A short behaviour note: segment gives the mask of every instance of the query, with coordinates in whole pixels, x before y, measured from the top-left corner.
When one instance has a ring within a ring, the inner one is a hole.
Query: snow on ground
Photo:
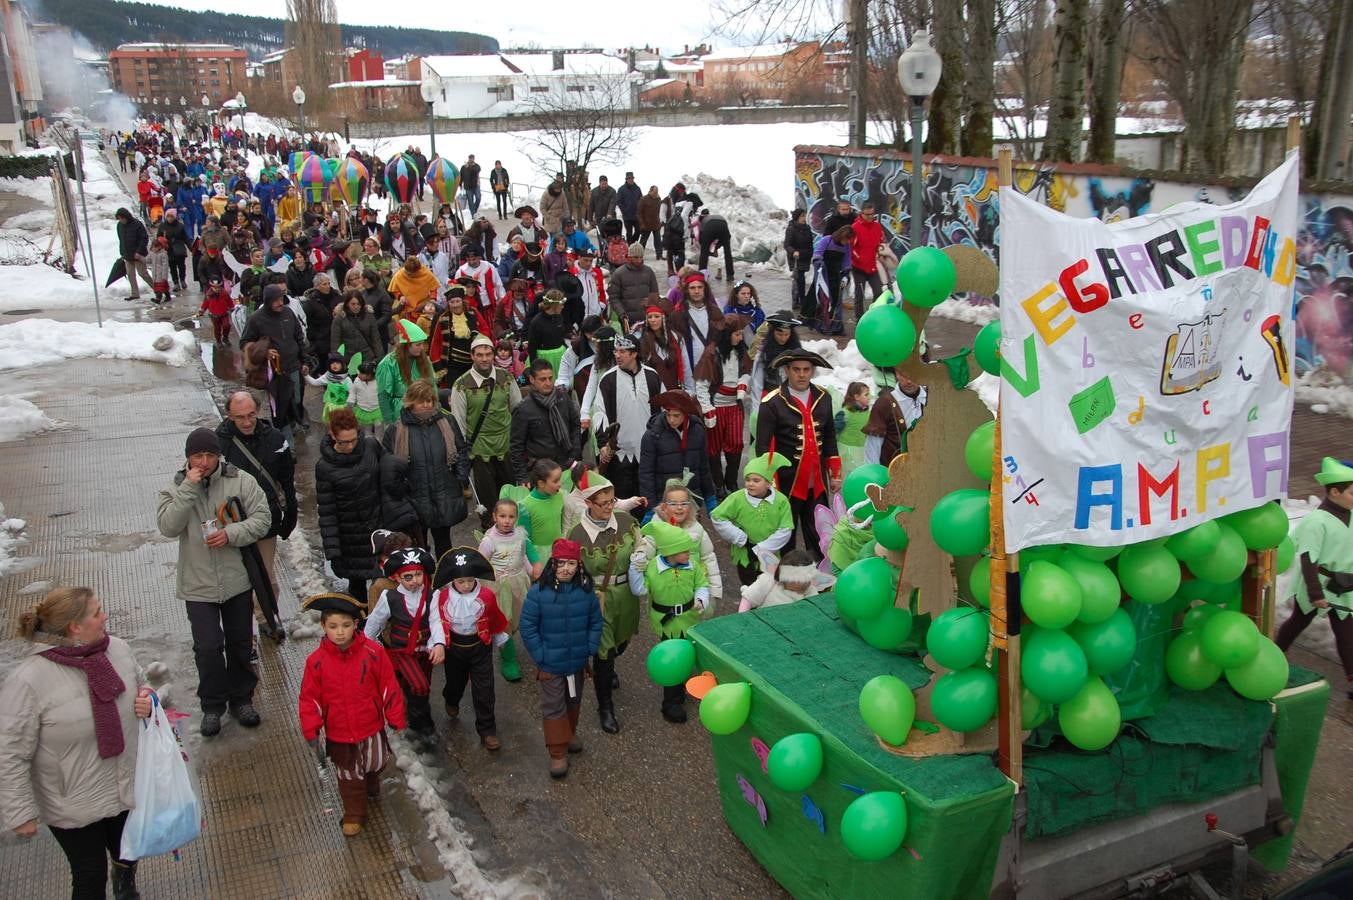
[[[4,505],[0,502],[0,577],[7,575],[16,565],[15,554],[17,549],[27,544],[28,540],[25,534],[26,522],[22,519],[6,517]]]
[[[0,395],[0,443],[16,440],[54,428],[58,423],[47,415],[38,407],[22,396]]]
[[[130,323],[106,321],[103,328],[88,322],[61,322],[45,319],[28,319],[0,326],[0,371],[44,365],[66,359],[88,358],[142,360],[181,366],[188,364],[196,350],[196,339],[191,331],[175,331],[171,323]]]
[[[77,254],[74,267],[81,277],[77,279],[56,268],[42,264],[4,267],[0,290],[0,311],[32,307],[45,309],[93,306],[93,292],[82,252]],[[86,144],[84,189],[88,210],[94,261],[94,275],[101,287],[118,254],[114,215],[118,207],[134,208],[120,182],[109,170],[102,156]],[[44,249],[50,239],[53,225],[51,179],[45,177],[36,179],[0,178],[0,190],[11,191],[40,202],[41,208],[9,218],[0,230],[0,244],[7,238],[24,239]],[[76,197],[76,214],[81,217],[77,187],[73,182],[71,188]],[[79,218],[80,240],[84,242],[83,218]],[[126,289],[125,280],[120,287]]]
[[[753,185],[740,186],[731,178],[718,177],[702,172],[695,176],[683,175],[681,181],[691,190],[699,195],[705,207],[722,216],[728,221],[735,257],[782,269],[788,264],[783,244],[788,218],[788,212],[777,205],[765,191]]]
[[[1318,368],[1300,377],[1296,385],[1296,400],[1311,404],[1312,411],[1321,414],[1331,413],[1353,418],[1353,383],[1346,383],[1336,375],[1324,368]]]
[[[973,324],[984,325],[999,319],[1000,315],[1000,308],[989,302],[974,302],[964,299],[952,297],[931,308],[931,315]]]
[[[833,368],[829,370],[819,369],[814,379],[814,383],[830,392],[839,404],[851,382],[861,382],[870,386],[872,396],[878,397],[879,388],[875,379],[876,370],[860,354],[854,340],[849,341],[844,348],[840,347],[831,339],[802,341],[803,348],[822,356]],[[999,386],[999,378],[983,372],[969,384],[969,390],[975,391],[994,416],[997,405]],[[937,368],[937,373],[947,378],[947,372]]]

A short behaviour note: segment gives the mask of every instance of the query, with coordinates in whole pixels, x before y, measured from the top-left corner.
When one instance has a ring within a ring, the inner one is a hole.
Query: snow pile
[[[877,369],[869,364],[858,351],[855,340],[850,340],[843,349],[831,339],[801,341],[804,348],[820,355],[834,367],[830,370],[819,369],[814,379],[814,383],[831,393],[834,399],[834,409],[839,409],[850,382],[861,382],[870,386],[872,396],[877,398],[880,388],[876,379]],[[969,385],[967,389],[975,391],[994,416],[997,407],[1000,379],[982,371]],[[934,368],[936,377],[948,378],[948,373],[937,363]]]
[[[931,315],[972,324],[983,325],[1000,318],[1000,308],[986,300],[975,302],[952,296],[931,309]]]
[[[765,192],[754,186],[737,184],[732,178],[713,176],[702,172],[695,176],[683,175],[682,180],[689,190],[699,194],[704,206],[713,214],[722,216],[728,221],[735,259],[782,268],[787,264],[783,241],[789,213],[777,206]]]
[[[27,319],[0,327],[0,370],[34,367],[68,359],[87,358],[145,360],[181,367],[191,361],[195,352],[195,338],[190,331],[175,331],[171,323],[129,323],[110,321],[100,328],[92,322],[59,322],[47,319]],[[169,345],[167,350],[155,349],[156,343]]]
[[[0,577],[7,575],[15,566],[15,553],[18,548],[27,544],[28,540],[25,534],[26,522],[22,519],[6,517],[3,503],[0,503]]]
[[[301,599],[337,589],[327,581],[324,574],[324,563],[317,561],[308,539],[308,533],[298,527],[289,538],[279,542],[278,547],[286,565],[293,575],[293,586]],[[303,609],[294,619],[285,626],[292,640],[319,638],[323,633],[319,623],[319,613]]]
[[[1333,413],[1347,417],[1353,418],[1353,384],[1348,383],[1326,368],[1322,367],[1307,373],[1299,378],[1296,385],[1296,400],[1312,405],[1312,411],[1322,414]]]
[[[45,414],[42,410],[25,398],[18,396],[0,395],[0,443],[17,440],[55,427],[58,423]]]

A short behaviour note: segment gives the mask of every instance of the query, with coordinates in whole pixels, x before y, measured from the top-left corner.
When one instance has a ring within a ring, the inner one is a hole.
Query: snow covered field
[[[66,359],[86,358],[143,360],[181,366],[188,364],[196,352],[196,339],[191,331],[175,331],[171,323],[134,323],[106,321],[101,329],[95,323],[75,322],[60,322],[47,319],[27,319],[0,327],[0,371],[44,365]]]

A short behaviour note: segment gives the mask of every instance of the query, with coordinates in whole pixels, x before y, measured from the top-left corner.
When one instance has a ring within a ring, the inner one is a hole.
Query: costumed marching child
[[[376,362],[363,359],[357,367],[357,377],[349,382],[347,402],[353,409],[360,430],[374,437],[379,437],[379,431],[382,421],[377,385],[375,380]]]
[[[842,475],[848,474],[863,463],[866,438],[863,429],[870,419],[872,403],[869,386],[862,382],[851,382],[848,386],[841,409],[835,416],[838,450],[842,463]]]
[[[541,567],[535,546],[530,542],[526,529],[518,525],[518,504],[511,499],[501,498],[495,503],[493,511],[493,525],[480,541],[479,550],[490,562],[493,568],[498,606],[508,621],[508,639],[501,647],[501,669],[504,679],[510,682],[520,681],[521,674],[516,655],[516,646],[511,636],[517,632],[522,602],[533,578],[539,575]]]
[[[389,556],[395,552],[413,547],[412,537],[403,532],[378,529],[371,534],[372,553],[377,559],[378,568],[383,572],[385,563]],[[382,574],[368,586],[366,608],[374,608],[383,592],[398,587],[397,580]]]
[[[772,570],[778,562],[777,554],[790,540],[794,528],[791,508],[787,497],[774,487],[775,471],[791,464],[783,455],[771,452],[748,461],[744,471],[744,489],[731,493],[710,514],[713,527],[730,545],[730,556],[736,565],[740,583],[745,586],[753,583],[762,571]]]
[[[745,444],[744,435],[746,427],[745,406],[752,366],[751,356],[745,343],[748,319],[740,314],[734,313],[725,316],[724,328],[718,334],[713,353],[708,353],[696,368],[696,394],[703,413],[711,472],[719,500],[737,490],[738,473]]]
[[[349,394],[349,376],[344,367],[344,358],[342,352],[331,352],[327,358],[327,371],[319,377],[306,375],[306,380],[311,385],[324,388],[322,419],[326,424],[333,409],[347,406]],[[354,354],[354,358],[360,364],[360,354]]]
[[[325,754],[334,763],[343,810],[342,833],[349,838],[360,833],[366,821],[368,801],[379,796],[380,774],[392,755],[384,727],[400,730],[406,726],[405,704],[389,655],[380,644],[366,636],[357,626],[366,606],[345,594],[329,593],[309,597],[303,607],[319,611],[324,637],[306,661],[300,690],[299,715],[303,737],[312,745],[318,758]],[[324,745],[320,743],[319,730],[324,730]]]
[[[668,480],[664,490],[662,503],[657,508],[656,517],[683,529],[691,538],[698,551],[709,585],[711,597],[717,599],[723,596],[722,577],[718,560],[712,540],[699,520],[697,513],[699,507],[703,505],[703,499],[689,488],[686,482],[674,478]]]
[[[603,617],[592,578],[582,566],[580,544],[560,538],[553,545],[550,557],[536,581],[528,590],[521,612],[520,630],[523,646],[537,665],[544,736],[550,759],[549,772],[552,778],[566,778],[569,769],[568,754],[580,752],[583,747],[576,735],[582,697],[582,689],[589,659],[597,652],[602,637]]]
[[[1326,456],[1315,479],[1325,488],[1325,498],[1319,506],[1304,517],[1292,534],[1299,565],[1296,581],[1296,608],[1278,632],[1275,642],[1285,653],[1299,634],[1318,616],[1327,616],[1348,683],[1348,696],[1353,699],[1353,509],[1353,465]]]
[[[383,567],[384,574],[397,582],[397,586],[382,593],[366,622],[364,632],[368,638],[380,640],[389,653],[396,677],[404,696],[408,725],[417,735],[425,750],[432,748],[435,732],[429,701],[430,684],[433,667],[444,661],[446,641],[440,616],[436,615],[429,582],[435,566],[431,553],[421,548],[412,547],[390,553]]]
[[[219,275],[213,275],[210,280],[207,291],[201,304],[200,313],[211,317],[216,345],[226,345],[231,332],[231,320],[230,315],[236,304]]]
[[[499,496],[516,499],[519,505],[519,518],[535,548],[536,559],[548,558],[554,540],[562,536],[564,516],[565,497],[561,490],[563,471],[559,464],[549,459],[541,459],[534,463],[528,473],[531,489],[523,493],[520,487],[505,484]]]
[[[147,257],[155,303],[167,303],[171,298],[171,278],[167,237],[161,234],[150,246]]]
[[[523,374],[524,369],[523,365],[515,350],[511,341],[506,339],[499,339],[494,346],[494,366],[510,374],[515,380]]]
[[[693,556],[694,542],[682,528],[655,518],[641,529],[654,546],[654,554],[641,570],[632,560],[628,573],[630,590],[637,597],[648,596],[650,621],[660,640],[685,637],[687,631],[713,610],[708,580],[699,557]],[[684,685],[663,688],[662,717],[673,724],[686,722]]]
[[[822,573],[814,564],[813,557],[801,550],[789,550],[782,558],[773,571],[763,572],[752,584],[741,588],[741,600],[738,611],[747,612],[752,609],[792,604],[808,596],[820,594],[821,589],[834,581],[833,577]]]
[[[448,717],[453,723],[457,721],[460,702],[469,681],[475,716],[475,727],[483,747],[492,752],[502,748],[496,732],[494,679],[493,674],[493,646],[503,646],[509,639],[507,621],[499,608],[493,591],[481,583],[480,579],[494,579],[494,570],[486,558],[473,547],[454,547],[443,554],[437,566],[434,582],[434,604],[446,639],[444,700]]]

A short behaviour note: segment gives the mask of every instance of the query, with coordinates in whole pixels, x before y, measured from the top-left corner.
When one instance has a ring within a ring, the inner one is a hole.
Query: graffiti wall
[[[1349,384],[1353,382],[1353,196],[1302,194],[1302,224],[1298,240],[1298,276],[1296,284],[1296,368],[1299,375],[1322,365]],[[900,257],[910,245],[911,167],[909,159],[895,153],[851,154],[837,148],[799,147],[796,154],[795,179],[796,206],[807,209],[815,232],[842,198],[858,209],[864,201],[873,201],[893,251]],[[1247,191],[1178,182],[1117,176],[1104,167],[1035,164],[1015,169],[1015,188],[1023,194],[1069,215],[1114,221],[1163,210],[1176,203],[1194,200],[1222,204],[1241,198]],[[963,243],[980,248],[999,263],[1000,219],[995,164],[982,160],[964,160],[959,163],[923,166],[923,243],[939,247]],[[977,304],[997,303],[999,299],[970,296],[967,301]]]

